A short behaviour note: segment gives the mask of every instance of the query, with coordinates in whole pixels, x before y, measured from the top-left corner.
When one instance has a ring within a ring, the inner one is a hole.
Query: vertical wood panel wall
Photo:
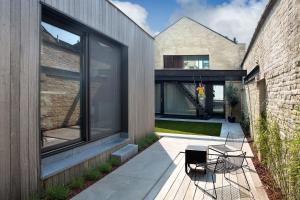
[[[40,179],[39,130],[39,108],[38,104],[39,94],[39,58],[40,0],[0,0],[0,121],[0,193],[1,199],[24,199],[32,192],[37,191]],[[154,54],[153,39],[121,12],[110,3],[105,0],[42,0],[41,2],[53,7],[104,34],[128,46],[128,70],[129,76],[128,122],[129,136],[133,142],[153,131],[154,127]]]
[[[39,142],[38,119],[38,77],[39,55],[39,0],[1,0],[0,3],[0,97],[0,199],[23,199],[32,192],[37,190],[39,183]]]
[[[109,2],[105,0],[42,0],[40,1],[54,8],[100,32],[128,46],[128,69],[129,77],[128,81],[129,99],[128,111],[129,133],[130,138],[135,141],[144,136],[148,133],[153,131],[154,127],[154,52],[153,39],[121,12]]]

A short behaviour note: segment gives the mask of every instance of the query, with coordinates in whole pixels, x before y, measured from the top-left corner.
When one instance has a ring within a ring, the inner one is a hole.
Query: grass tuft
[[[117,166],[121,165],[121,161],[118,159],[114,157],[111,157],[109,161],[109,162],[113,167],[117,167]]]
[[[58,185],[50,187],[46,190],[45,195],[45,199],[48,200],[64,200],[68,197],[69,189],[62,185]]]
[[[100,172],[105,173],[109,173],[112,169],[112,165],[108,162],[101,164],[99,167]]]
[[[102,175],[101,172],[100,172],[96,169],[90,169],[85,175],[85,179],[89,181],[93,181],[98,179]]]
[[[82,189],[84,186],[84,179],[81,177],[75,177],[77,178],[73,179],[69,185],[69,187],[71,190],[78,189]]]
[[[138,150],[141,151],[145,149],[148,145],[144,137],[142,140],[141,138],[141,140],[137,142],[138,146]]]

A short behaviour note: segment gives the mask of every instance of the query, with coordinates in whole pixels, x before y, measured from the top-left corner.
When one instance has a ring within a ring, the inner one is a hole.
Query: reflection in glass
[[[214,92],[213,105],[213,112],[217,114],[223,114],[224,112],[224,86],[222,85],[214,85],[213,88]]]
[[[209,56],[196,55],[192,55],[190,56],[183,56],[184,69],[208,69],[209,67]]]
[[[161,111],[161,84],[156,83],[155,86],[155,113],[160,113]]]
[[[41,27],[40,78],[40,123],[42,138],[42,146],[47,147],[75,140],[80,138],[80,57],[81,53],[80,46],[80,36],[44,22],[42,22]]]
[[[90,133],[92,138],[99,137],[103,137],[119,132],[121,129],[121,82],[120,78],[121,70],[121,48],[117,46],[113,45],[106,41],[95,36],[91,35],[90,40],[89,58],[90,64],[89,74],[90,78],[89,86],[90,94],[90,119],[89,117]]]
[[[196,108],[184,94],[178,88],[174,83],[169,83],[165,82],[164,87],[164,108],[165,114],[182,115],[196,115]],[[195,85],[192,83],[184,83],[184,87],[188,90],[189,90],[191,94],[195,96]]]

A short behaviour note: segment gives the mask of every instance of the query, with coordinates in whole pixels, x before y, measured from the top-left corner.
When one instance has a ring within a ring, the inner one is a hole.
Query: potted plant
[[[228,121],[232,123],[236,121],[234,120],[237,119],[233,116],[232,112],[234,108],[239,102],[239,97],[238,88],[234,87],[232,83],[230,83],[226,88],[225,95],[226,93],[226,98],[230,107],[230,116],[228,116]]]

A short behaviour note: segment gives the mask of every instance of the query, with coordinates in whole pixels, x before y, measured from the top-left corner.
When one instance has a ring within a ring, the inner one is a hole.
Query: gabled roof
[[[184,16],[180,18],[176,21],[170,25],[168,26],[162,31],[153,38],[155,38],[161,34],[162,33],[166,31],[173,26],[183,19],[187,19],[194,22],[199,25],[205,28],[210,31],[211,31],[216,34],[222,37],[235,44],[238,44],[236,43],[232,40],[225,36],[215,31],[208,27],[193,19],[189,17],[185,16]]]

